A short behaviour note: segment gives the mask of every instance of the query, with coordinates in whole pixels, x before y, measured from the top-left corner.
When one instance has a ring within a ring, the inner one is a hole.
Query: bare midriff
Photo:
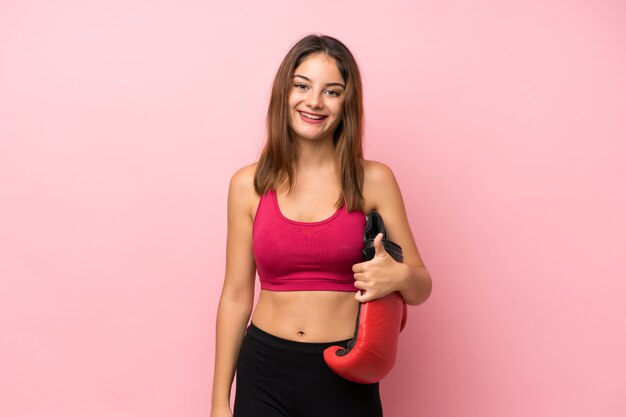
[[[354,299],[355,292],[327,291],[287,291],[281,292],[261,290],[258,302],[252,316],[252,321],[256,327],[273,335],[281,338],[295,341],[316,343],[337,341],[349,339],[353,337],[357,311],[359,302]]]

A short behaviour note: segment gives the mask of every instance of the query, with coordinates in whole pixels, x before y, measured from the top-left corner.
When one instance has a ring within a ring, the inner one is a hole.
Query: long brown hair
[[[295,165],[299,152],[297,145],[293,139],[289,123],[288,97],[292,86],[294,71],[306,57],[312,53],[321,52],[333,58],[346,84],[343,117],[333,135],[333,141],[340,174],[342,194],[335,204],[339,208],[345,199],[348,211],[363,210],[364,201],[362,190],[364,173],[362,164],[363,154],[362,138],[363,128],[363,104],[361,75],[356,61],[346,46],[338,40],[329,36],[312,34],[303,38],[292,47],[282,62],[274,78],[267,118],[267,139],[258,161],[255,174],[254,185],[256,192],[261,195],[286,180],[290,191],[295,183]]]

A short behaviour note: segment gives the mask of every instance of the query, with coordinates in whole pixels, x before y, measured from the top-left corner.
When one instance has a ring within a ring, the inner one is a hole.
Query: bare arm
[[[394,175],[390,168],[380,162],[366,161],[364,195],[369,204],[382,215],[389,239],[399,244],[403,250],[404,260],[402,264],[397,262],[382,250],[378,253],[382,256],[377,256],[372,260],[358,264],[353,267],[357,288],[366,290],[365,295],[357,294],[354,298],[363,302],[386,295],[394,291],[399,291],[407,304],[416,305],[423,303],[430,295],[432,286],[431,278],[419,254],[408,220],[401,192]]]
[[[215,360],[212,396],[212,416],[230,415],[230,398],[231,388],[236,368],[236,364],[245,330],[252,311],[254,295],[254,283],[256,269],[252,246],[252,226],[251,203],[255,195],[252,183],[253,168],[245,167],[233,175],[230,183],[228,201],[228,224],[225,277],[217,314]]]

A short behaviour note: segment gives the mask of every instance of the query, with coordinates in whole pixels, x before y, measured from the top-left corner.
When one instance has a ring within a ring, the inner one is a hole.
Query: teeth
[[[301,113],[301,114],[308,118],[315,119],[313,120],[318,120],[323,118],[323,116],[318,116],[302,112]]]

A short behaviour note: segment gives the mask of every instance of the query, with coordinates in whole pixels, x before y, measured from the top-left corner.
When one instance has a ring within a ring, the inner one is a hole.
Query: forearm
[[[216,327],[216,334],[215,357],[214,373],[212,393],[212,405],[230,405],[230,398],[231,388],[236,369],[236,364],[245,330],[252,310],[252,300],[247,301],[233,300],[222,297],[218,308]]]
[[[404,264],[400,264],[405,267],[403,282],[402,287],[399,291],[406,303],[410,305],[418,305],[424,302],[430,296],[432,288],[432,283],[430,275],[427,269],[423,267],[414,267]]]

